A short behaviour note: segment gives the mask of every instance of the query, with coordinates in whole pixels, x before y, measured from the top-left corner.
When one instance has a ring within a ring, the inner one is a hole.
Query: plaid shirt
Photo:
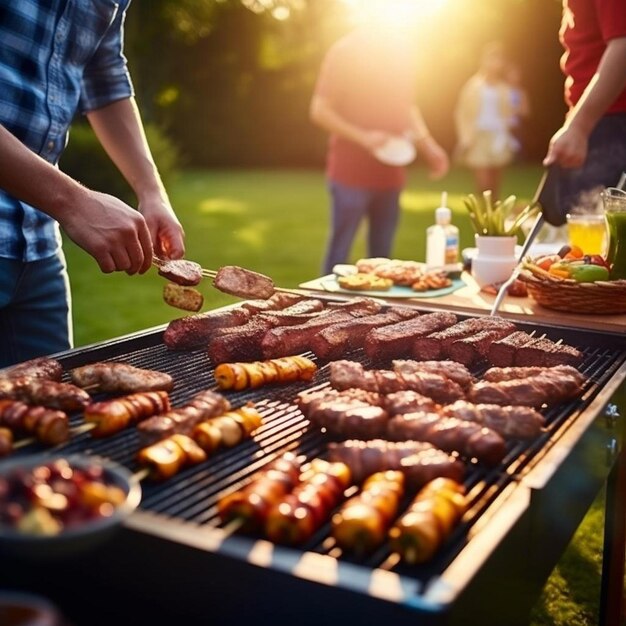
[[[52,164],[57,164],[66,143],[70,125],[78,110],[83,113],[132,96],[133,89],[123,52],[123,22],[130,0],[0,0],[0,123],[30,149]],[[61,242],[58,223],[50,217],[0,190],[0,257],[31,261],[47,258],[57,252]]]

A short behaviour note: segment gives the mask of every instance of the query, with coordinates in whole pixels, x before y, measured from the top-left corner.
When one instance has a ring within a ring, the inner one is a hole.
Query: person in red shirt
[[[564,206],[568,210],[575,206],[581,193],[616,185],[626,167],[626,3],[622,0],[563,0],[563,12],[559,36],[565,51],[561,60],[561,66],[565,76],[565,101],[569,108],[564,124],[551,139],[543,165],[557,164],[567,169],[562,176]]]
[[[334,266],[347,261],[357,229],[364,219],[368,218],[368,256],[389,258],[399,217],[400,208],[399,199],[406,182],[406,167],[383,164],[372,153],[392,136],[404,135],[414,143],[418,154],[426,161],[432,177],[439,178],[447,173],[449,165],[448,155],[432,137],[415,102],[415,48],[409,33],[379,24],[360,26],[336,42],[325,55],[310,104],[311,121],[330,134],[326,171],[331,199],[331,228],[323,265],[324,274],[331,273]]]

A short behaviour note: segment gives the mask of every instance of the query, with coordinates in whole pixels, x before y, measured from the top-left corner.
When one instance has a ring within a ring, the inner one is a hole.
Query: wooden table
[[[499,309],[499,314],[509,319],[523,319],[528,321],[528,317],[541,324],[565,326],[608,332],[626,333],[626,315],[599,315],[577,314],[549,309],[540,305],[530,297],[514,297],[506,295]],[[461,277],[465,286],[450,294],[438,297],[390,299],[386,300],[389,304],[410,304],[429,310],[447,309],[454,312],[474,314],[489,314],[496,296],[482,292],[469,272],[463,272]],[[328,293],[321,284],[331,276],[326,276],[299,284],[301,289]],[[384,291],[378,297],[384,300]],[[344,291],[336,295],[346,295]],[[354,291],[354,295],[358,296],[359,292]]]
[[[626,445],[622,444],[618,462],[607,482],[606,493],[602,581],[599,623],[603,626],[615,626],[623,623],[626,611],[624,605],[624,580],[626,547]],[[513,297],[507,295],[502,301],[498,314],[509,319],[527,320],[532,317],[532,321],[542,325],[564,326],[620,334],[626,333],[626,315],[601,315],[575,314],[545,308],[529,297]],[[480,290],[470,273],[464,271],[461,277],[465,285],[452,293],[434,298],[418,298],[386,299],[387,304],[415,305],[430,311],[443,309],[463,314],[482,315],[490,313],[495,297]],[[330,275],[300,284],[300,288],[316,292],[330,293],[321,285]],[[341,291],[341,296],[351,297]],[[385,300],[383,292],[378,297]]]

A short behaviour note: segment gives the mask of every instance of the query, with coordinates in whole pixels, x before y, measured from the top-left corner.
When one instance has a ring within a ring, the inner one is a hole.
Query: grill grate
[[[142,482],[143,496],[140,509],[191,524],[219,526],[216,503],[220,496],[240,487],[258,470],[287,450],[295,451],[305,461],[325,455],[328,438],[322,433],[307,429],[308,422],[292,402],[301,390],[328,386],[329,368],[321,363],[314,384],[302,382],[237,392],[223,392],[236,407],[252,401],[264,418],[264,424],[252,439],[232,449],[218,452],[205,463],[185,470],[164,483]],[[489,469],[474,462],[469,464],[465,484],[469,499],[469,511],[442,551],[427,565],[409,567],[397,562],[384,546],[363,560],[341,554],[329,536],[329,523],[300,549],[325,554],[367,567],[387,569],[425,581],[445,568],[454,558],[465,542],[468,532],[489,505],[555,434],[564,423],[582,412],[622,363],[626,354],[626,338],[598,333],[580,333],[564,328],[545,328],[517,322],[518,328],[575,346],[585,354],[580,369],[587,377],[581,397],[543,412],[546,419],[546,431],[533,442],[509,442],[506,457],[498,467]],[[157,331],[61,355],[59,359],[67,369],[99,360],[114,360],[169,373],[174,377],[175,387],[171,394],[173,406],[181,404],[199,391],[216,387],[211,364],[204,350],[172,353],[161,343],[162,332]],[[107,457],[136,472],[140,469],[135,461],[139,438],[133,428],[106,439],[93,439],[88,432],[77,435],[64,445],[45,450],[34,444],[15,453],[21,455],[34,452],[95,455]],[[372,362],[358,349],[343,357],[362,362],[365,367],[388,367],[388,363]],[[81,425],[81,415],[72,417],[72,427]],[[486,367],[474,368],[473,374],[480,376]]]

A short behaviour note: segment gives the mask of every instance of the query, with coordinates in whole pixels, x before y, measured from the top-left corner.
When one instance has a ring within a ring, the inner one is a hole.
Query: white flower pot
[[[480,288],[487,285],[501,283],[509,278],[517,264],[515,250],[518,239],[514,236],[487,236],[475,234],[475,239],[477,251],[476,256],[472,259],[471,274]]]

